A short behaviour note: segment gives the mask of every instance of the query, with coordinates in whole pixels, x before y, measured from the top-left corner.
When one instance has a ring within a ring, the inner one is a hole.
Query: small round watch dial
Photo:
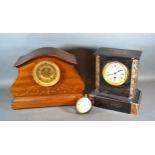
[[[122,63],[115,61],[111,62],[110,62],[106,64],[103,68],[102,73],[102,75],[105,81],[109,84],[113,86],[119,86],[123,84],[127,81],[129,73],[128,68]]]
[[[86,113],[90,111],[92,107],[92,104],[90,100],[86,97],[83,97],[79,99],[76,104],[76,108],[77,112],[81,113],[82,114]]]
[[[33,77],[36,83],[37,83],[42,86],[52,86],[54,85],[59,81],[60,77],[60,70],[57,64],[56,64],[52,62],[46,61],[44,61],[39,63],[34,67],[33,72]]]

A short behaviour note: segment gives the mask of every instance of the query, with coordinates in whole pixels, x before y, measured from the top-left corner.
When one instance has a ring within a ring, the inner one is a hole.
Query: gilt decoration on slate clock
[[[45,48],[41,48],[34,51],[24,56],[20,57],[17,61],[15,65],[18,69],[18,76],[14,83],[11,87],[11,92],[14,98],[12,105],[12,109],[28,108],[39,107],[54,106],[71,105],[75,104],[77,100],[83,96],[85,85],[80,75],[75,67],[77,63],[75,56],[63,50],[58,49],[49,47]]]
[[[139,60],[142,52],[140,51],[132,50],[128,50],[109,48],[100,48],[95,52],[96,58],[96,90],[92,92],[89,96],[91,100],[93,100],[95,106],[107,109],[128,113],[138,114],[139,110],[139,106],[140,102],[141,92],[137,87],[137,82],[138,70]]]

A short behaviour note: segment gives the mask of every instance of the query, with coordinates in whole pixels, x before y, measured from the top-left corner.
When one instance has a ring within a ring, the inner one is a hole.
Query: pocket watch
[[[109,62],[103,67],[102,71],[102,75],[105,81],[109,84],[113,86],[119,86],[124,84],[128,79],[129,73],[128,69],[123,63],[116,61],[111,61],[113,62]]]
[[[85,97],[83,97],[79,99],[76,104],[76,108],[77,112],[82,114],[87,113],[91,110],[92,106],[92,104],[89,98]]]

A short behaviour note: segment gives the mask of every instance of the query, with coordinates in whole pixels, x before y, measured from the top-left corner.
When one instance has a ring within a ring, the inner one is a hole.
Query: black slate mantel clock
[[[132,50],[128,50],[109,48],[100,48],[95,52],[96,58],[96,89],[92,92],[91,92],[89,96],[94,103],[94,106],[112,110],[123,112],[127,113],[138,114],[139,110],[139,103],[141,95],[141,91],[137,89],[137,82],[138,72],[139,60],[142,53],[141,51]]]

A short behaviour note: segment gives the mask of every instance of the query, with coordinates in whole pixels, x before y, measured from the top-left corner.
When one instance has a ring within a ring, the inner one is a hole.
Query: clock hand
[[[109,74],[106,76],[113,75],[114,75],[118,73],[119,72],[123,71],[124,70],[119,70],[119,71]]]
[[[112,74],[108,74],[107,76],[114,75],[116,74],[114,73],[110,73]]]
[[[117,73],[122,71],[124,70],[120,70],[114,73],[117,74]]]

